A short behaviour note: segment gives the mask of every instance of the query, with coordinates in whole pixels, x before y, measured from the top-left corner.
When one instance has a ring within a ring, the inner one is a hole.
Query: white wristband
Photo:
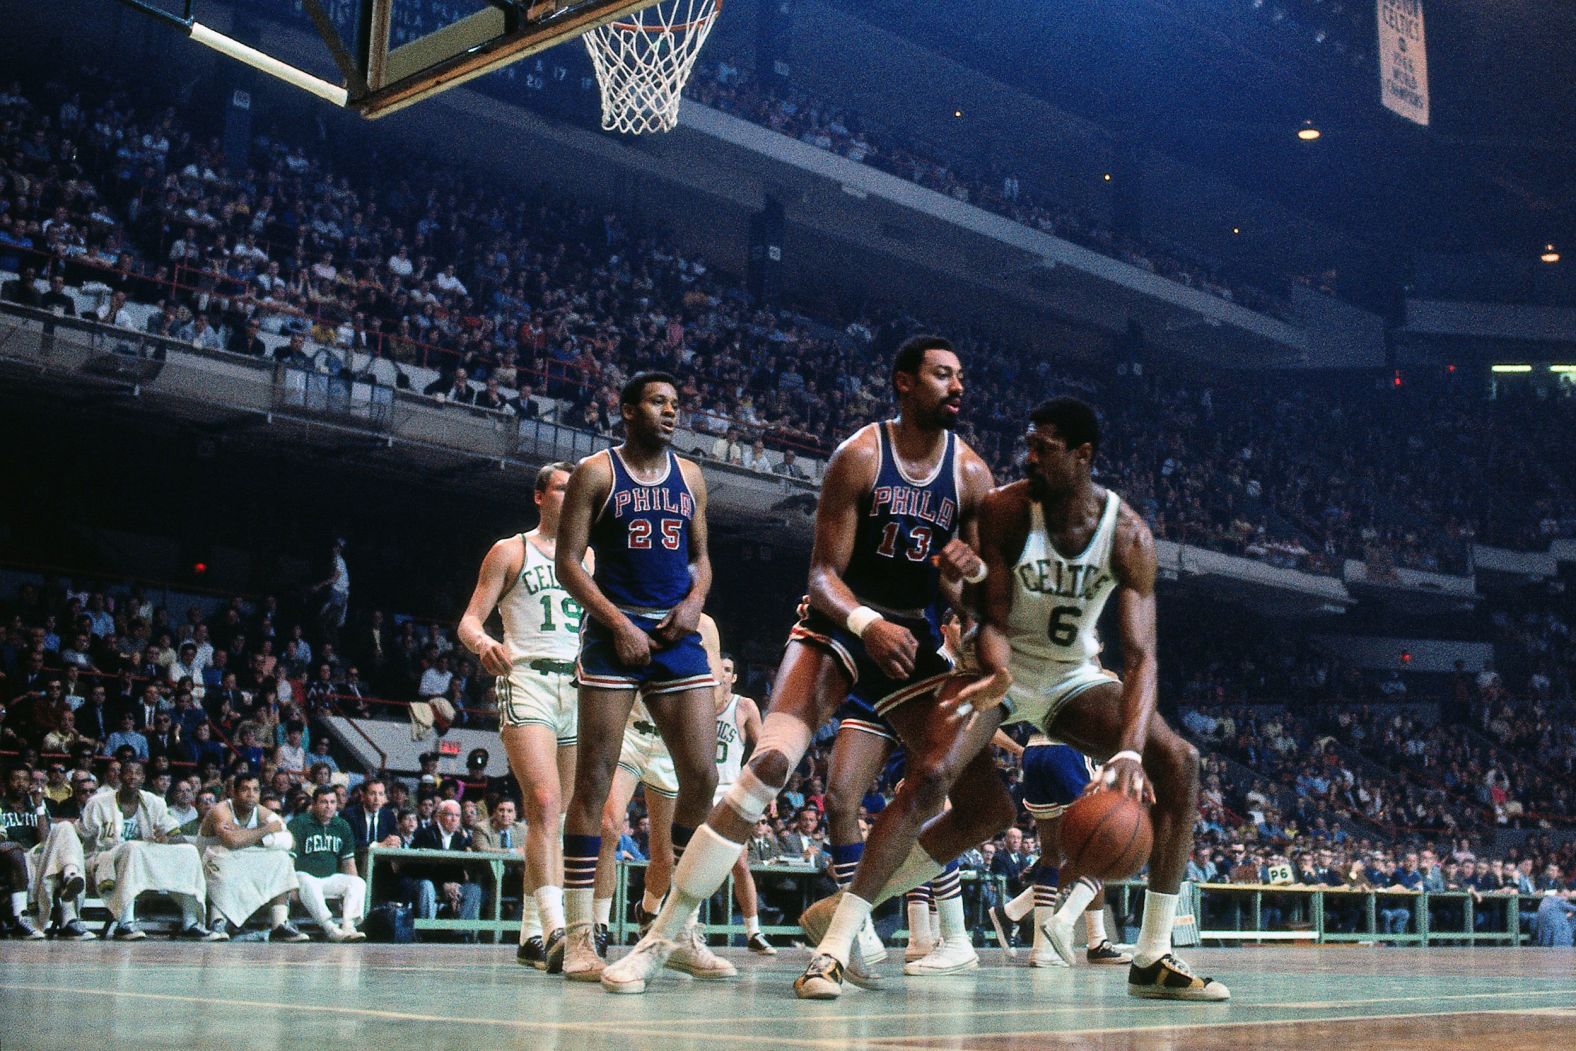
[[[982,561],[975,572],[964,576],[964,582],[971,584],[978,584],[986,579],[988,575],[988,567]]]
[[[857,637],[862,637],[864,633],[873,623],[884,619],[881,613],[867,606],[861,605],[850,612],[846,618],[845,625],[849,631]]]
[[[1112,755],[1107,761],[1107,765],[1119,760],[1130,760],[1138,763],[1142,766],[1142,759],[1138,752],[1129,750],[1125,750]]]

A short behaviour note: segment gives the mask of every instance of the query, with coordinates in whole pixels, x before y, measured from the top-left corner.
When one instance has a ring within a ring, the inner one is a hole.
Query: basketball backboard
[[[120,4],[182,29],[194,41],[371,119],[386,115],[649,6],[654,0],[484,0],[474,12],[442,25],[425,24],[422,34],[393,47],[395,16],[407,15],[402,24],[410,25],[410,8],[422,7],[421,18],[430,24],[436,7],[421,0],[300,0],[341,75],[341,83],[328,81],[202,23],[198,0],[163,6],[152,0],[115,0]]]

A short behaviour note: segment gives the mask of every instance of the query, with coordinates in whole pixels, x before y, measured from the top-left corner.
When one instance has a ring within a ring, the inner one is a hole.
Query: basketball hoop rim
[[[648,26],[636,23],[621,21],[607,23],[608,28],[627,33],[644,33],[656,35],[683,33],[714,20],[720,13],[724,5],[724,0],[714,0],[714,5],[710,13],[705,17],[669,26]]]

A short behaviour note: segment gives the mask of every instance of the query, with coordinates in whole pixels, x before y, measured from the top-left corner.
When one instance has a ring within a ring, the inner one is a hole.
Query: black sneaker
[[[598,956],[603,959],[607,958],[610,936],[608,924],[596,923],[593,929],[593,941]]]
[[[746,945],[749,950],[760,955],[771,956],[777,955],[778,950],[769,941],[763,933],[757,931],[749,935]]]
[[[66,939],[88,941],[96,939],[96,935],[85,926],[80,919],[74,917],[69,921],[56,927],[56,937]]]
[[[1135,963],[1130,966],[1127,990],[1129,994],[1135,997],[1192,1001],[1225,1001],[1230,999],[1230,992],[1223,984],[1211,978],[1195,976],[1184,962],[1168,953],[1150,965],[1142,966]]]
[[[146,939],[146,933],[135,923],[124,923],[116,922],[113,935],[115,940],[124,941],[139,941]]]
[[[536,935],[528,938],[525,942],[520,944],[517,951],[517,962],[524,966],[529,966],[539,970],[545,970],[547,963],[545,945],[542,936]]]
[[[228,941],[231,936],[229,921],[222,916],[218,916],[212,922],[209,929],[212,936],[209,940],[218,941]]]
[[[84,893],[86,885],[85,880],[80,873],[73,872],[61,880],[55,894],[56,904],[62,900],[74,901]]]
[[[12,918],[11,931],[13,937],[20,940],[43,940],[45,936],[44,932],[35,925],[30,917],[23,915]]]
[[[544,968],[548,974],[562,974],[563,966],[567,937],[565,928],[558,928],[548,935],[545,942]]]
[[[844,979],[844,966],[831,956],[817,953],[812,958],[806,970],[794,983],[794,990],[800,999],[834,1000],[840,996]]]
[[[1106,938],[1097,945],[1088,947],[1086,951],[1086,961],[1092,965],[1119,965],[1130,964],[1133,958],[1131,954],[1118,949]]]
[[[649,932],[658,917],[658,913],[647,912],[641,904],[637,909],[638,934],[643,939]]]
[[[269,937],[270,942],[291,942],[296,943],[309,941],[310,937],[287,921],[271,929]]]
[[[989,908],[988,913],[992,926],[997,936],[998,945],[1008,959],[1015,959],[1017,951],[1016,929],[1018,925],[1007,915],[1003,906],[995,904]]]
[[[210,942],[228,940],[228,935],[203,926],[199,923],[194,923],[187,926],[177,935],[182,940]]]

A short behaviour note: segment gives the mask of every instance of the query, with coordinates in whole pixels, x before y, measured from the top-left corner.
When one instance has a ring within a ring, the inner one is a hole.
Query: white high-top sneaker
[[[595,982],[600,979],[605,963],[597,953],[594,938],[594,925],[589,923],[574,925],[568,929],[563,967],[564,978],[573,981]]]
[[[699,933],[697,924],[691,923],[675,941],[675,948],[664,963],[666,967],[684,972],[700,979],[722,979],[737,976],[737,968],[730,962],[719,957],[711,951]]]
[[[957,974],[977,969],[979,965],[978,956],[972,944],[961,940],[953,942],[942,939],[928,955],[905,965],[904,974],[912,976],[928,976]]]

